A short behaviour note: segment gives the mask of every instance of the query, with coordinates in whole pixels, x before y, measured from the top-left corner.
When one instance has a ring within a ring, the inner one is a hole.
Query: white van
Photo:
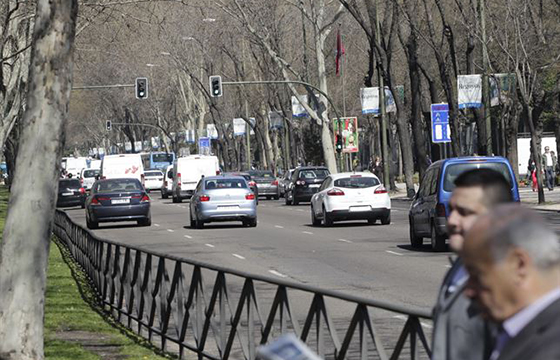
[[[66,157],[62,159],[62,166],[66,171],[67,173],[72,174],[72,177],[77,178],[79,177],[83,169],[88,168],[87,157]]]
[[[140,154],[119,154],[117,155],[106,155],[103,159],[101,165],[101,171],[100,175],[101,179],[122,178],[135,178],[139,180],[144,184],[144,170]]]
[[[167,199],[170,193],[171,194],[172,194],[173,186],[173,165],[169,165],[164,169],[164,173],[163,184],[161,190],[161,195],[162,199]]]
[[[100,173],[100,169],[88,168],[90,169],[83,169],[80,175],[80,181],[84,189],[87,191],[91,190],[91,188],[93,184],[96,180]]]
[[[218,158],[215,156],[193,155],[185,157],[179,158],[174,162],[173,173],[173,182],[172,195],[174,203],[181,202],[183,198],[189,198],[193,193],[199,181],[202,176],[214,176],[220,173],[219,162]]]

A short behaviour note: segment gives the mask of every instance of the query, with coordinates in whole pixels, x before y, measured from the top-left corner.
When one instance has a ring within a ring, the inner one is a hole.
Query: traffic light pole
[[[333,109],[337,118],[339,123],[338,130],[339,135],[341,138],[342,134],[341,119],[339,112],[330,98],[327,94],[317,87],[306,82],[295,80],[272,80],[270,81],[236,81],[220,82],[224,86],[228,85],[235,86],[247,85],[270,84],[283,84],[281,85],[290,84],[297,84],[314,89],[315,90],[325,97]],[[339,169],[342,170],[342,163],[341,158],[343,157],[339,153]]]
[[[100,89],[117,88],[121,88],[134,87],[137,85],[135,84],[116,84],[112,85],[100,85],[80,86],[75,86],[70,90],[91,90]]]

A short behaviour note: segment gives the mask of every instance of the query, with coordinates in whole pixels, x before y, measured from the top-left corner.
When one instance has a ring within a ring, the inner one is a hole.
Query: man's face
[[[488,230],[490,225],[485,229],[480,230],[478,224],[476,228],[468,232],[462,253],[462,257],[465,265],[469,273],[469,279],[464,293],[470,298],[474,300],[481,306],[483,316],[491,319],[496,322],[500,323],[515,314],[519,309],[517,291],[515,257],[511,254],[499,262],[495,262],[492,258],[489,250],[482,238],[485,236],[484,231]]]
[[[550,149],[548,148],[550,147],[545,147],[545,152],[548,153]]]
[[[460,252],[463,246],[464,238],[466,233],[472,226],[478,216],[487,212],[488,209],[484,201],[484,193],[482,187],[476,186],[472,187],[456,187],[453,192],[449,204],[449,208],[450,212],[447,223],[451,249],[456,252]]]

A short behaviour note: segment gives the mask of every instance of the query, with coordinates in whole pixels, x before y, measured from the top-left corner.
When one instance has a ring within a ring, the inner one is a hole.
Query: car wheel
[[[324,207],[323,208],[323,226],[328,227],[332,226],[333,225],[333,221],[332,219]]]
[[[279,200],[280,196],[281,195],[276,195],[272,198],[275,200]]]
[[[138,222],[136,223],[140,226],[151,226],[151,217],[148,217],[148,218],[136,221]]]
[[[161,198],[164,199],[168,199],[168,195],[166,191],[162,191],[161,194]]]
[[[172,202],[174,203],[178,203],[178,201],[176,197],[174,195],[172,198]]]
[[[99,225],[99,223],[94,221],[90,221],[89,218],[86,217],[86,224],[88,229],[98,229]]]
[[[288,193],[285,193],[285,205],[289,205],[288,206],[292,204],[292,200],[290,200],[289,195]]]
[[[196,221],[195,219],[195,228],[198,229],[203,229],[204,225],[204,222],[202,221],[197,219]]]
[[[190,222],[190,227],[192,228],[196,228],[196,223],[192,216],[192,214],[191,212],[189,216]]]
[[[368,223],[369,225],[373,225],[375,224],[377,219],[375,218],[370,218],[369,220],[368,218]]]
[[[257,225],[257,219],[255,218],[253,219],[248,219],[245,223],[244,221],[244,225],[248,226],[249,227],[256,227]]]
[[[416,235],[416,232],[414,227],[414,223],[411,217],[409,221],[410,243],[413,248],[421,247],[423,244],[423,238]]]
[[[445,250],[445,237],[438,235],[434,224],[432,224],[431,229],[431,246],[433,251],[436,252],[440,252]]]
[[[321,220],[316,218],[315,212],[313,206],[311,206],[311,214],[312,224],[313,226],[317,226],[321,225]]]
[[[299,204],[299,200],[297,200],[297,199],[294,195],[293,198],[292,202],[294,206],[300,205]]]
[[[82,202],[81,204],[81,208],[84,209],[85,209],[85,202]]]
[[[391,216],[390,211],[388,214],[381,217],[381,224],[384,225],[389,225],[391,222]]]
[[[177,197],[177,203],[182,203],[182,199],[179,195],[179,197]]]

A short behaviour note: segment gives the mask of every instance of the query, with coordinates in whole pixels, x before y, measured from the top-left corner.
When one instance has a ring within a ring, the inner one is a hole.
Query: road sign
[[[451,133],[448,118],[448,110],[449,112],[448,104],[443,103],[441,104],[432,104],[431,107],[432,131],[432,143],[444,143],[451,142]]]
[[[210,153],[211,141],[209,137],[200,137],[199,140],[199,154],[205,155],[209,155]]]

